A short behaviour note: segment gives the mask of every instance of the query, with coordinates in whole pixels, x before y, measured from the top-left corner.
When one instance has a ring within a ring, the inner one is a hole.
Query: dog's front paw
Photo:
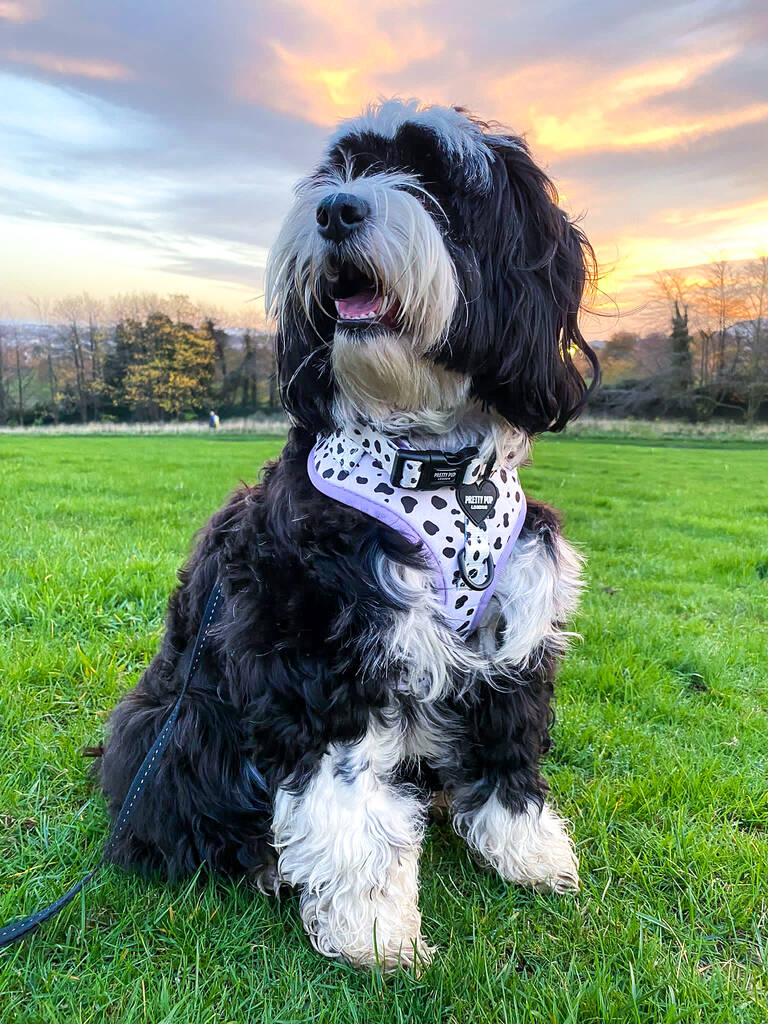
[[[379,893],[372,893],[352,901],[346,898],[348,894],[326,891],[318,893],[304,893],[301,899],[301,914],[305,929],[314,948],[325,956],[345,960],[353,966],[390,972],[400,967],[407,968],[415,967],[417,972],[430,962],[434,949],[425,942],[420,931],[420,914],[416,906],[401,906],[390,896]]]
[[[542,812],[538,834],[534,836],[516,865],[518,873],[510,875],[510,880],[525,885],[561,894],[571,891],[578,891],[580,886],[578,859],[571,839],[566,830],[564,823],[545,806]]]
[[[456,815],[456,829],[466,838],[469,845],[475,851],[506,880],[525,886],[561,893],[579,890],[578,859],[563,821],[545,804],[541,811],[532,802],[523,813],[512,814],[493,796],[479,811]]]

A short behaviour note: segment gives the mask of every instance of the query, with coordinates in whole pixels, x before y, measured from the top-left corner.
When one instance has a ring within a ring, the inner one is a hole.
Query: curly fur
[[[113,710],[100,776],[113,815],[177,696],[209,589],[219,579],[225,608],[161,765],[114,851],[114,861],[179,877],[203,865],[231,875],[248,874],[269,891],[283,883],[298,886],[305,929],[319,952],[361,965],[424,963],[430,955],[418,911],[418,858],[431,790],[447,791],[457,829],[479,855],[511,881],[560,889],[577,885],[576,863],[563,824],[548,807],[540,763],[548,748],[555,664],[566,643],[565,621],[577,602],[580,560],[562,537],[555,513],[530,501],[525,526],[477,632],[466,641],[445,629],[419,549],[390,528],[317,492],[308,479],[305,463],[316,433],[361,416],[385,430],[406,431],[413,445],[454,449],[468,443],[495,447],[522,462],[535,431],[561,428],[582,406],[589,391],[572,359],[575,348],[595,363],[576,326],[589,255],[584,238],[556,205],[554,191],[520,139],[495,134],[461,112],[390,103],[339,129],[319,170],[303,185],[275,251],[270,277],[283,399],[294,424],[283,452],[257,485],[240,487],[201,532],[170,603],[163,645],[135,688]],[[334,315],[331,266],[343,258],[369,268],[398,320],[353,333]],[[344,186],[372,195],[370,221],[353,243],[324,243],[315,234],[315,203],[343,178]]]

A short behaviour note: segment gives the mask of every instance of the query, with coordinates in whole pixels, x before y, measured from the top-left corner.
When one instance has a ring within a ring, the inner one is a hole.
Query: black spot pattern
[[[481,592],[470,588],[456,567],[457,552],[464,543],[467,577],[475,581],[486,581],[494,562],[504,550],[523,498],[516,472],[498,468],[485,478],[495,482],[501,498],[497,507],[491,508],[480,528],[466,521],[463,510],[453,507],[456,498],[454,488],[444,487],[437,493],[412,492],[407,484],[418,479],[421,467],[405,464],[403,478],[399,487],[390,484],[389,475],[392,462],[386,442],[364,437],[363,432],[350,428],[348,436],[338,432],[316,447],[314,465],[315,478],[343,482],[351,497],[356,491],[373,503],[369,515],[376,517],[375,505],[383,509],[391,503],[393,512],[398,506],[409,516],[422,539],[441,563],[449,587],[445,615],[462,638],[470,636],[480,603],[486,604]],[[463,622],[456,622],[460,614]]]

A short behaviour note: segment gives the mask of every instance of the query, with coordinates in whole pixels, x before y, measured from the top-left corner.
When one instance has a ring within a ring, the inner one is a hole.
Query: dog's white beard
[[[469,404],[469,380],[462,375],[445,369],[418,354],[410,338],[392,333],[373,337],[369,340],[359,340],[351,331],[337,330],[332,351],[332,364],[339,391],[336,415],[342,423],[359,417],[388,429],[408,429],[414,425],[439,434],[453,429],[466,412]]]

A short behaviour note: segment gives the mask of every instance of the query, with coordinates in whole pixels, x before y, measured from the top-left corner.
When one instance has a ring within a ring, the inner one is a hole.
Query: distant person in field
[[[212,409],[209,414],[209,428],[214,429],[218,429],[220,421],[218,414]]]

